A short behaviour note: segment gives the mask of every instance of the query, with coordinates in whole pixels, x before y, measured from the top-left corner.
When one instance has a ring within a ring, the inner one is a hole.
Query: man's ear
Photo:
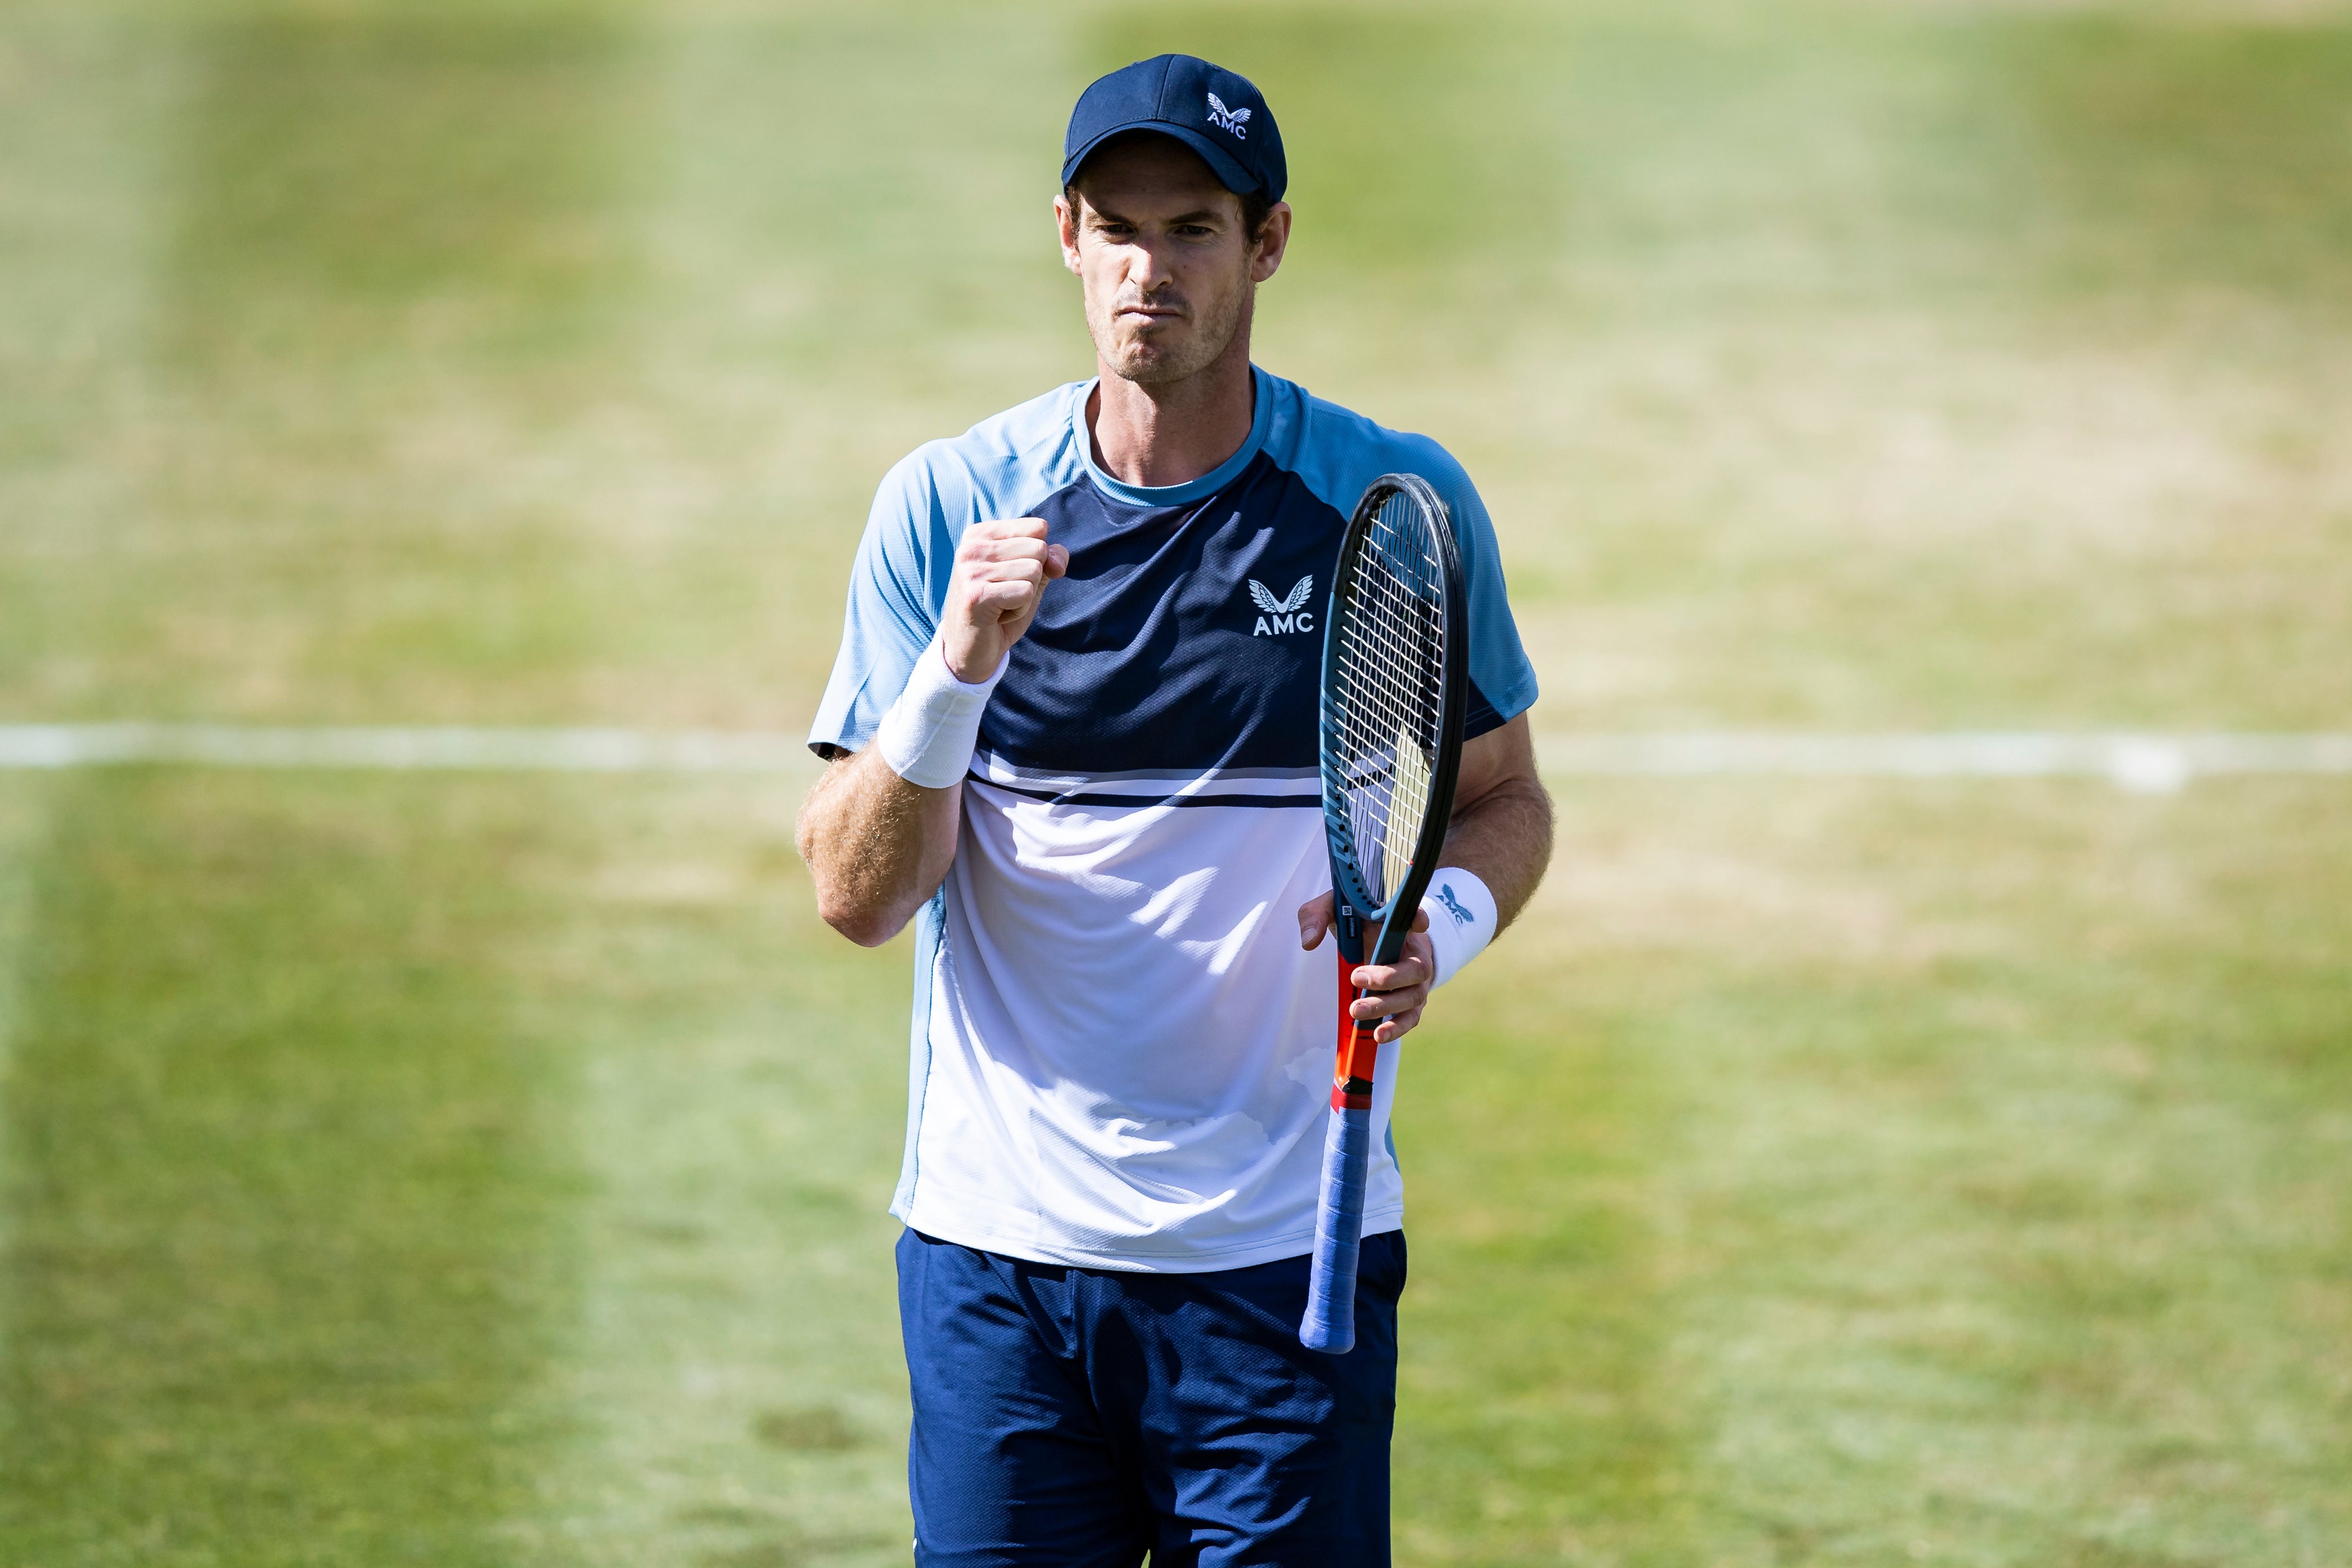
[[[1271,279],[1278,269],[1286,252],[1291,228],[1292,212],[1286,202],[1276,204],[1267,214],[1265,223],[1255,242],[1249,273],[1254,283],[1262,283]]]
[[[1076,274],[1079,271],[1078,230],[1080,216],[1066,195],[1057,195],[1054,200],[1059,242],[1063,253],[1066,268]]]

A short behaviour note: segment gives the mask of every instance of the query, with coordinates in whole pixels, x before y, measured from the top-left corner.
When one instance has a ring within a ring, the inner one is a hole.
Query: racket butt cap
[[[1301,1343],[1307,1349],[1333,1354],[1345,1354],[1352,1352],[1355,1337],[1352,1326],[1342,1328],[1329,1323],[1318,1323],[1310,1318],[1301,1328],[1299,1336]]]

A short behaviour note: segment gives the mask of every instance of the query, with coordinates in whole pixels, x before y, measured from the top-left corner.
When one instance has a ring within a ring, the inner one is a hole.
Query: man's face
[[[1222,185],[1200,158],[1171,137],[1147,134],[1108,146],[1087,160],[1076,183],[1077,206],[1056,198],[1066,264],[1082,279],[1088,327],[1103,363],[1121,378],[1144,384],[1173,384],[1194,374],[1218,360],[1249,320],[1255,285],[1275,274],[1287,237],[1289,209],[1278,204],[1255,243],[1244,231],[1242,200]]]

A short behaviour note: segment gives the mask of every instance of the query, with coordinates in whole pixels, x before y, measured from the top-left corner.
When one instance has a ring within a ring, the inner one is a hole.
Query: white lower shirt
[[[1296,910],[1330,887],[1319,808],[1301,806],[1055,805],[975,777],[965,784],[961,847],[942,890],[942,929],[933,952],[910,1173],[896,1213],[919,1232],[1037,1261],[1174,1272],[1234,1268],[1306,1253],[1312,1243],[1338,1024],[1338,960],[1331,938],[1311,953],[1299,948]],[[976,771],[1038,793],[1286,796],[1314,803],[1316,777],[1036,779],[984,757]],[[1400,1050],[1381,1052],[1366,1214],[1368,1235],[1402,1224],[1402,1187],[1385,1137]]]

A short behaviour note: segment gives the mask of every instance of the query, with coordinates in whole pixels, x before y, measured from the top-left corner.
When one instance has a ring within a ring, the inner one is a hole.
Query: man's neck
[[[1235,344],[1209,366],[1182,381],[1149,386],[1122,379],[1098,364],[1098,381],[1087,412],[1097,463],[1105,472],[1128,484],[1157,488],[1184,484],[1210,473],[1238,451],[1249,437],[1255,416],[1255,385],[1248,357],[1246,334],[1236,334]]]

